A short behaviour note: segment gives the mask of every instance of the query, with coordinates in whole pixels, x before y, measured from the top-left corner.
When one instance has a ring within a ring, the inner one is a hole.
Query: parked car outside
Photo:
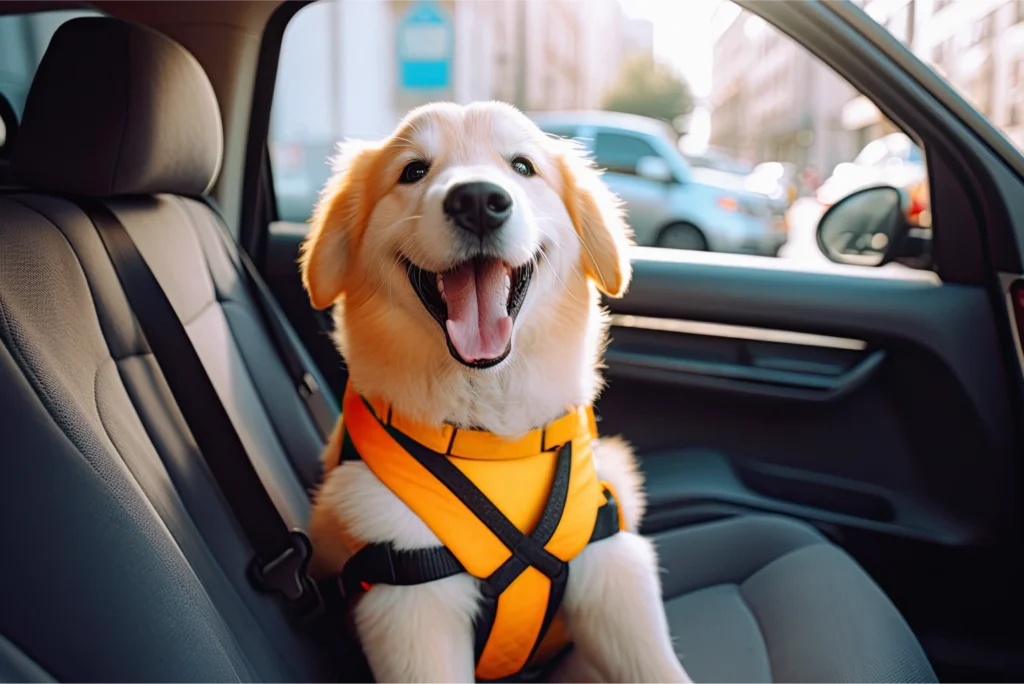
[[[577,140],[586,146],[600,168],[605,169],[604,181],[624,200],[637,245],[775,256],[786,239],[785,218],[775,213],[767,196],[745,189],[743,175],[710,168],[695,168],[687,162],[677,145],[675,133],[667,123],[635,115],[601,111],[534,113],[531,118],[547,133]]]
[[[752,172],[753,165],[734,158],[728,152],[713,146],[708,146],[699,151],[684,152],[683,156],[690,165],[695,168],[706,168],[733,173],[740,175],[746,175]]]

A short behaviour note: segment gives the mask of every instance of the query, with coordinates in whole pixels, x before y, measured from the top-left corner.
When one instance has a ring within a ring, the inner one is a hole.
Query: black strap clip
[[[260,558],[254,558],[249,567],[248,573],[253,584],[260,591],[282,595],[304,618],[311,617],[323,611],[323,601],[318,586],[308,577],[308,567],[312,554],[312,545],[306,534],[300,530],[290,531],[291,547],[275,558],[263,563]]]

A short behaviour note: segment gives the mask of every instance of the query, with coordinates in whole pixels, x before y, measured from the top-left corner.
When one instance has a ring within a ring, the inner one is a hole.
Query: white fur
[[[562,608],[574,645],[574,656],[553,674],[553,681],[575,681],[592,679],[596,673],[611,682],[690,682],[675,653],[662,603],[656,553],[651,542],[631,531],[623,531],[614,536],[587,546],[570,564],[570,578]]]
[[[599,304],[598,288],[618,297],[629,283],[629,264],[622,251],[629,237],[617,201],[571,144],[545,137],[528,119],[507,105],[487,103],[468,106],[438,104],[415,110],[390,139],[379,144],[353,142],[343,150],[315,218],[303,260],[304,280],[316,305],[335,301],[336,340],[356,390],[390,402],[396,412],[427,425],[475,426],[512,439],[552,421],[569,407],[592,404],[601,388],[600,365],[608,324]],[[629,445],[615,438],[595,442],[597,475],[615,486],[628,531],[587,547],[573,562],[562,614],[577,647],[561,674],[582,681],[689,681],[674,654],[661,599],[655,550],[636,533],[646,504]],[[420,303],[401,264],[404,258],[429,271],[442,271],[466,258],[465,246],[440,209],[446,192],[454,183],[484,179],[501,185],[514,198],[513,212],[492,255],[517,266],[540,254],[528,294],[513,327],[511,355],[491,370],[469,369],[451,357],[441,328]],[[465,574],[430,584],[404,587],[377,586],[356,602],[354,618],[359,635],[377,681],[473,682],[473,623],[480,596],[478,581]],[[366,542],[389,542],[406,549],[429,547],[441,543],[425,524],[360,462],[331,469],[316,497],[313,527],[319,573],[338,573],[350,553],[337,539],[322,538],[339,521],[352,536]],[[416,157],[431,160],[430,174],[413,185],[395,184],[403,166]],[[512,155],[526,155],[538,169],[535,177],[517,175],[507,162]]]

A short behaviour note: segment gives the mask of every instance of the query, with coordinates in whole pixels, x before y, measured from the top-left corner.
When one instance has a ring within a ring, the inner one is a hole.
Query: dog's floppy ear
[[[586,275],[593,280],[601,291],[610,297],[620,297],[626,292],[632,274],[628,248],[631,243],[631,231],[625,219],[621,201],[602,181],[599,172],[580,146],[570,141],[558,140],[557,144],[561,149],[557,157],[563,181],[563,200],[582,244],[582,260]]]
[[[364,230],[372,208],[369,192],[373,166],[380,148],[376,144],[359,141],[352,141],[339,145],[339,154],[332,160],[333,174],[323,189],[311,220],[311,229],[302,246],[300,261],[303,282],[314,308],[324,309],[332,305],[344,292],[345,277],[349,264],[349,258]]]

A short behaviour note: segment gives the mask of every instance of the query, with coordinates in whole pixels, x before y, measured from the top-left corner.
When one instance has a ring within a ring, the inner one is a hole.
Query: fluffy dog
[[[303,280],[315,308],[334,306],[335,340],[348,365],[352,389],[383,402],[409,422],[437,428],[445,425],[487,432],[512,441],[565,415],[567,407],[590,407],[601,388],[600,364],[608,328],[599,293],[621,297],[630,281],[629,232],[618,201],[575,142],[548,137],[515,108],[500,103],[440,104],[415,109],[386,141],[344,143],[314,215],[301,260]],[[673,648],[662,602],[655,549],[636,532],[646,503],[628,444],[615,438],[593,443],[597,475],[617,492],[622,531],[585,547],[572,561],[559,613],[574,646],[551,676],[558,681],[688,682]],[[480,579],[462,573],[414,586],[377,585],[354,601],[353,616],[358,635],[377,681],[469,682],[475,679],[474,627],[482,599]],[[424,549],[443,545],[434,531],[360,460],[341,460],[344,422],[340,421],[324,454],[325,478],[315,500],[310,529],[316,551],[312,572],[320,577],[339,573],[355,551],[353,543],[389,543],[396,549]]]

